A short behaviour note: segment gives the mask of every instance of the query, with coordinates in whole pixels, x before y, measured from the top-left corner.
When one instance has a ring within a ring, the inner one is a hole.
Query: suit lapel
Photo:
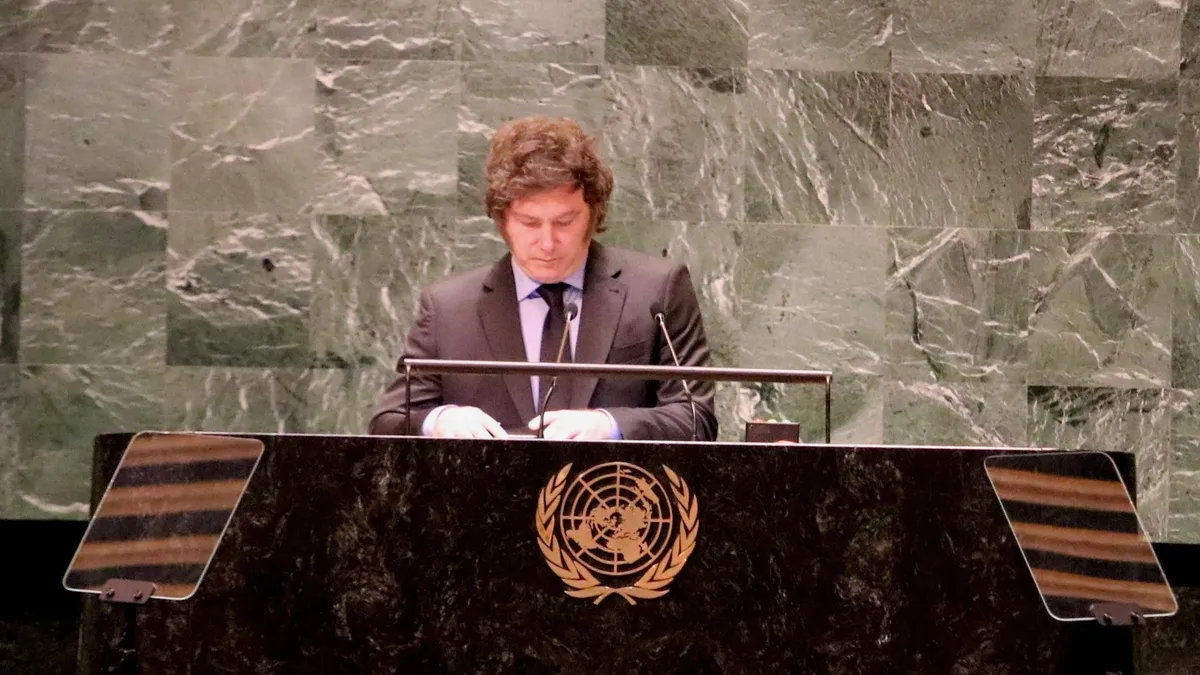
[[[626,297],[626,286],[615,278],[622,272],[619,266],[600,244],[592,242],[585,277],[583,299],[574,360],[578,363],[605,363],[618,328]],[[569,406],[573,409],[586,409],[598,383],[598,378],[572,378]]]
[[[495,361],[525,361],[526,357],[510,257],[506,256],[494,266],[485,279],[478,310],[485,337]],[[504,375],[503,379],[509,394],[522,420],[529,420],[535,416],[530,379],[525,375]]]

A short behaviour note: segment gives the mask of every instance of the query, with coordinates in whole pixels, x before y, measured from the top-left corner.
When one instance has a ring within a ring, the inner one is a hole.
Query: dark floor
[[[0,672],[4,675],[54,675],[74,673],[78,639],[78,622],[81,602],[79,596],[63,589],[61,579],[87,524],[83,521],[30,521],[0,520],[0,601]]]

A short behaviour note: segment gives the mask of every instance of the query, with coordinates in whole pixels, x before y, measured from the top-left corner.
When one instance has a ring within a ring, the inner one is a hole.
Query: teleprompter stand
[[[67,590],[96,595],[102,603],[121,607],[120,645],[117,660],[109,672],[134,675],[141,672],[138,644],[138,609],[152,599],[182,601],[191,598],[197,590],[265,448],[260,440],[210,434],[143,432],[133,436],[96,510],[62,581]]]
[[[1089,653],[1109,664],[1104,672],[1132,673],[1131,631],[1150,619],[1172,617],[1179,608],[1113,457],[1101,452],[1054,451],[1017,453],[991,456],[985,462],[986,471],[1049,616],[1061,622],[1094,622],[1093,627],[1082,626],[1077,634]]]

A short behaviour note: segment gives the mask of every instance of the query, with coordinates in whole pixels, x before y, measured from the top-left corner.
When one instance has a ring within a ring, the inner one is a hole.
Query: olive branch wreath
[[[664,596],[670,584],[682,569],[694,549],[698,528],[698,503],[685,481],[666,465],[662,467],[668,477],[673,495],[679,509],[681,528],[671,547],[669,554],[652,566],[632,585],[614,588],[603,584],[584,566],[573,559],[561,546],[555,532],[557,521],[556,513],[572,464],[567,464],[548,482],[539,495],[535,519],[539,546],[548,566],[570,589],[565,591],[567,595],[577,598],[594,598],[594,605],[614,594],[624,598],[631,606],[639,599],[652,599]]]

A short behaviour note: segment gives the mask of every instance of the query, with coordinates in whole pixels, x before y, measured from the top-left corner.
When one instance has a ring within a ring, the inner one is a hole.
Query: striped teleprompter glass
[[[1022,452],[989,457],[985,462],[987,474],[1047,609],[1054,618],[1063,621],[1097,620],[1096,607],[1120,607],[1135,610],[1144,617],[1169,616],[1177,612],[1177,603],[1117,467],[1111,456],[1100,452],[1056,451],[1052,452]]]
[[[64,577],[64,586],[70,590],[100,593],[108,580],[115,579],[154,583],[154,598],[182,600],[194,595],[265,449],[261,440],[211,434],[143,432],[131,439]]]

